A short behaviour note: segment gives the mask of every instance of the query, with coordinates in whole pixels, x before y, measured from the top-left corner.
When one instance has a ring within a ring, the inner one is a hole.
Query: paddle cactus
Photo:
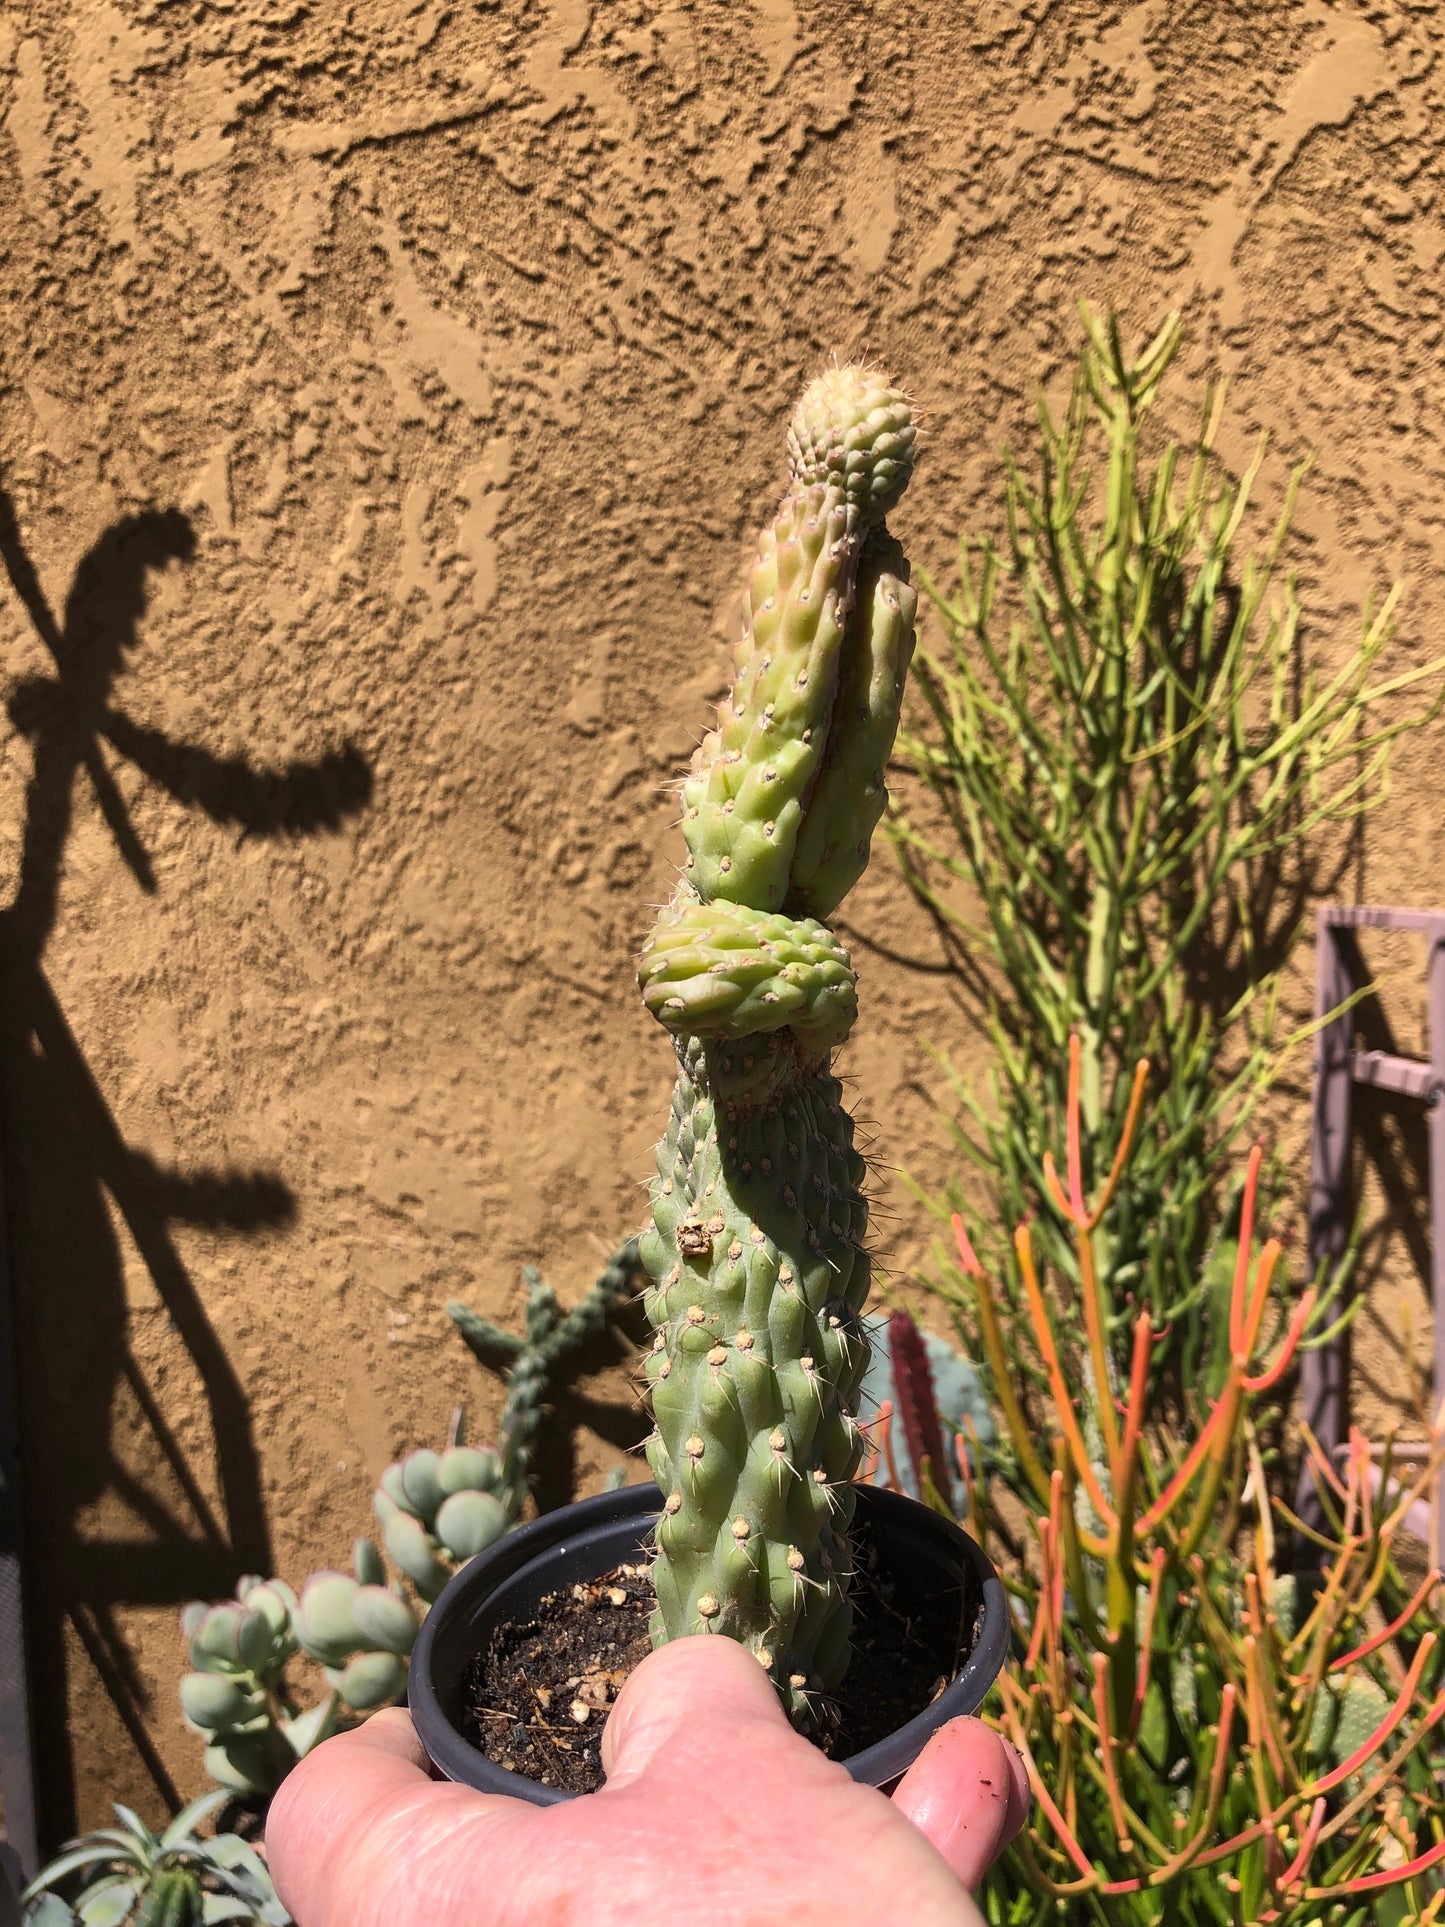
[[[639,974],[645,1006],[673,1033],[679,1068],[669,1125],[659,1148],[643,1257],[652,1282],[645,1304],[656,1336],[646,1367],[656,1428],[647,1456],[666,1501],[656,1535],[654,1644],[704,1629],[738,1638],[767,1666],[798,1724],[815,1721],[819,1695],[837,1686],[849,1661],[852,1479],[861,1451],[855,1401],[869,1351],[860,1316],[869,1284],[862,1160],[829,1058],[856,1018],[856,982],[844,947],[824,923],[861,874],[887,794],[884,781],[913,643],[916,601],[902,553],[883,525],[911,475],[916,426],[908,400],[871,368],[837,367],[808,386],[791,423],[789,484],[752,564],[733,686],[682,787],[686,874],[644,949]]]

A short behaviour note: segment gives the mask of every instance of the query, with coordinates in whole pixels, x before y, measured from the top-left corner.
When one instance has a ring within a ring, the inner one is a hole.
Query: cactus
[[[652,1188],[652,1226],[642,1241],[654,1344],[646,1366],[655,1426],[647,1458],[666,1500],[656,1536],[654,1644],[704,1629],[738,1638],[768,1667],[797,1723],[815,1723],[818,1695],[837,1687],[849,1659],[852,1484],[861,1449],[855,1404],[869,1349],[860,1319],[869,1284],[862,1160],[829,1058],[854,1023],[857,990],[845,949],[824,923],[862,872],[887,795],[884,780],[912,649],[916,600],[901,551],[882,526],[911,474],[915,430],[909,402],[870,368],[837,367],[808,386],[791,423],[789,487],[757,547],[732,689],[682,786],[686,874],[644,949],[638,974],[645,1005],[674,1036],[679,1072]]]
[[[27,1927],[200,1927],[202,1923],[253,1922],[265,1927],[292,1927],[291,1918],[276,1896],[264,1861],[252,1846],[235,1834],[221,1833],[202,1839],[194,1830],[230,1797],[225,1790],[208,1793],[184,1807],[157,1838],[127,1807],[116,1805],[119,1827],[100,1829],[71,1841],[32,1881],[21,1896]],[[67,1899],[58,1891],[78,1878],[80,1888]],[[217,1644],[224,1643],[219,1620],[210,1630]]]
[[[587,1294],[572,1310],[563,1314],[554,1291],[534,1266],[523,1268],[528,1291],[525,1336],[519,1337],[458,1302],[446,1308],[464,1341],[483,1363],[504,1362],[508,1365],[506,1398],[499,1423],[501,1447],[500,1478],[492,1488],[505,1510],[507,1526],[517,1521],[528,1493],[532,1457],[547,1407],[550,1386],[562,1365],[598,1334],[636,1296],[641,1284],[641,1265],[637,1239],[630,1239],[612,1254]]]
[[[924,1497],[927,1487],[920,1479],[908,1402],[927,1389],[916,1370],[900,1372],[898,1332],[913,1331],[922,1353],[933,1395],[933,1422],[942,1434],[943,1463],[936,1467],[932,1461],[936,1444],[927,1448],[933,1492],[955,1516],[962,1517],[969,1507],[964,1479],[955,1476],[958,1452],[967,1451],[973,1478],[981,1472],[980,1455],[989,1455],[996,1432],[987,1388],[976,1365],[934,1332],[920,1331],[906,1312],[866,1320],[872,1356],[859,1393],[859,1412],[877,1416],[869,1438],[874,1449],[859,1476],[872,1483],[880,1477],[879,1458],[886,1459],[886,1484],[910,1497]],[[898,1417],[908,1450],[902,1457],[888,1450],[888,1433],[893,1416]]]
[[[923,1338],[909,1313],[901,1310],[894,1313],[889,1322],[889,1340],[895,1380],[898,1411],[911,1465],[920,1490],[929,1482],[939,1491],[949,1486],[949,1471],[932,1370]]]

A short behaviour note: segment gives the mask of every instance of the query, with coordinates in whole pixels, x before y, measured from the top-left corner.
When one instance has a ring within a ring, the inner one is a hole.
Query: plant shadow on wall
[[[115,1622],[115,1608],[229,1592],[238,1570],[270,1570],[269,1535],[246,1395],[178,1251],[173,1228],[185,1223],[246,1236],[293,1221],[296,1198],[277,1172],[165,1167],[125,1141],[44,969],[79,790],[88,784],[133,880],[146,897],[157,893],[155,873],[105,761],[118,754],[182,805],[245,835],[284,837],[334,830],[370,800],[371,766],[350,742],[318,759],[265,768],[240,757],[222,758],[131,721],[115,701],[115,687],[139,638],[151,573],[194,558],[195,531],[179,509],[147,510],[114,522],[80,559],[58,623],[46,602],[8,494],[0,486],[0,552],[9,580],[54,663],[54,674],[23,679],[8,693],[9,720],[33,745],[16,893],[0,919],[5,1130],[26,1491],[35,1704],[49,1711],[37,1737],[43,1822],[48,1835],[74,1828],[74,1763],[65,1726],[68,1623],[103,1681],[146,1769],[167,1801],[178,1797],[143,1728],[146,1695]],[[124,1261],[115,1220],[133,1243],[201,1384],[211,1432],[219,1512],[130,1349]],[[117,1458],[112,1441],[115,1407],[127,1392],[154,1442],[141,1477]],[[128,1541],[88,1538],[81,1522],[104,1496],[144,1524],[144,1534]]]

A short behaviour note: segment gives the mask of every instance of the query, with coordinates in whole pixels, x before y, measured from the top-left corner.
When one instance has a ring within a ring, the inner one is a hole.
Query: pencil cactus
[[[987,1466],[960,1457],[975,1531],[1014,1544],[1021,1510],[1033,1529],[1029,1558],[1010,1583],[1021,1636],[991,1716],[1024,1758],[1036,1801],[1027,1824],[979,1891],[981,1914],[998,1927],[1062,1916],[1147,1927],[1271,1921],[1277,1927],[1394,1927],[1441,1918],[1445,1820],[1438,1764],[1445,1705],[1438,1566],[1423,1575],[1403,1546],[1410,1509],[1445,1466],[1445,1419],[1433,1426],[1426,1463],[1395,1474],[1392,1439],[1377,1460],[1358,1431],[1341,1466],[1302,1428],[1327,1524],[1308,1536],[1313,1572],[1281,1573],[1276,1527],[1299,1522],[1270,1492],[1261,1440],[1272,1394],[1310,1334],[1316,1295],[1307,1290],[1283,1317],[1271,1304],[1279,1241],[1255,1239],[1262,1151],[1252,1150],[1244,1181],[1234,1273],[1220,1314],[1227,1367],[1217,1392],[1202,1387],[1165,1420],[1149,1410],[1151,1351],[1159,1333],[1147,1308],[1134,1319],[1130,1374],[1116,1388],[1098,1298],[1098,1253],[1141,1126],[1145,1066],[1137,1067],[1110,1172],[1092,1197],[1084,1179],[1083,1040],[1073,1036],[1067,1062],[1064,1173],[1041,1157],[1045,1198],[1073,1245],[1078,1345],[1063,1310],[1071,1287],[1042,1268],[1033,1224],[1019,1226],[1013,1244],[1036,1370],[1015,1380],[1005,1372],[998,1285],[981,1264],[960,1215],[953,1218],[960,1273],[974,1294],[1003,1435],[992,1457],[1008,1496],[995,1508]]]
[[[886,795],[884,779],[912,648],[916,602],[902,553],[882,523],[910,478],[916,429],[907,398],[869,368],[832,368],[806,389],[789,431],[790,481],[753,561],[733,686],[682,787],[686,874],[644,949],[639,974],[645,1005],[673,1034],[679,1066],[669,1126],[660,1146],[643,1257],[652,1281],[646,1305],[656,1337],[646,1368],[656,1424],[648,1459],[666,1500],[657,1533],[655,1643],[701,1630],[728,1633],[756,1652],[801,1723],[848,1663],[851,1481],[861,1450],[855,1403],[869,1348],[859,1319],[869,1286],[863,1163],[829,1058],[856,1018],[856,982],[844,947],[824,923],[862,872]]]

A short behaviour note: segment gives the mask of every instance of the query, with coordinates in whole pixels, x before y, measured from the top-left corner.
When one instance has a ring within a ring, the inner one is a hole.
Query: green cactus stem
[[[870,837],[886,802],[885,778],[913,644],[916,604],[902,552],[882,524],[911,474],[915,428],[909,402],[870,368],[832,368],[806,389],[790,428],[790,483],[752,564],[734,684],[682,787],[686,875],[644,949],[639,974],[645,1005],[674,1036],[679,1072],[652,1188],[652,1225],[642,1242],[654,1343],[646,1367],[656,1428],[647,1457],[666,1499],[656,1535],[654,1644],[699,1631],[723,1632],[747,1645],[770,1671],[796,1721],[807,1726],[843,1675],[849,1658],[852,1480],[862,1450],[855,1405],[869,1350],[860,1317],[869,1286],[863,1163],[829,1058],[856,1019],[856,983],[845,949],[825,923],[866,866]]]
[[[507,1366],[507,1391],[498,1427],[502,1467],[495,1487],[506,1513],[505,1525],[516,1523],[528,1495],[532,1459],[556,1379],[567,1362],[637,1296],[643,1280],[637,1239],[630,1239],[614,1252],[580,1303],[564,1314],[555,1293],[535,1267],[526,1266],[523,1273],[528,1289],[525,1336],[519,1337],[461,1303],[448,1303],[447,1312],[465,1343],[483,1363]]]

